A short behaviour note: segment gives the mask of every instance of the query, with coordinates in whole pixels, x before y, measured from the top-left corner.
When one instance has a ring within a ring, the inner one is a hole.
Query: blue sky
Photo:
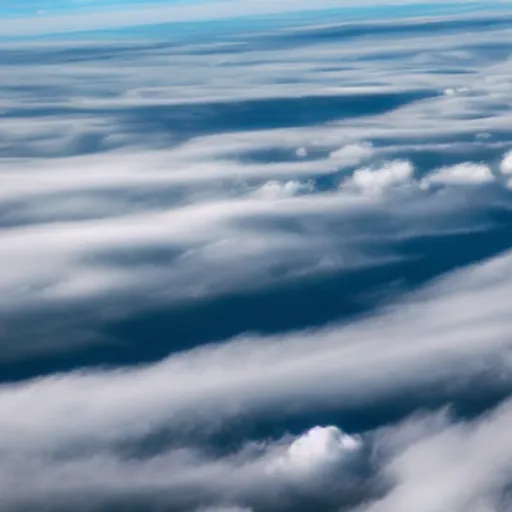
[[[75,12],[93,12],[124,8],[135,6],[142,6],[164,4],[169,5],[177,3],[183,3],[183,0],[153,0],[149,2],[142,0],[105,0],[101,1],[97,0],[23,0],[20,2],[11,2],[0,5],[0,12],[2,16],[19,17],[30,17],[34,15],[49,14],[55,14]],[[199,0],[186,0],[186,3],[192,3]]]
[[[418,2],[403,0],[388,1],[385,6],[376,0],[322,0],[312,3],[305,0],[248,0],[241,2],[234,0],[159,0],[148,2],[137,0],[75,0],[71,2],[60,0],[49,0],[45,1],[27,0],[21,3],[12,2],[0,8],[0,36],[11,37],[111,30],[115,30],[131,27],[167,23],[211,22],[229,19],[246,19],[279,18],[307,16],[310,21],[314,21],[315,17],[324,18],[327,13],[336,21],[363,17],[373,19],[465,13],[473,11],[488,11],[507,7],[508,3],[498,0],[483,2],[477,0],[444,2],[437,0]]]

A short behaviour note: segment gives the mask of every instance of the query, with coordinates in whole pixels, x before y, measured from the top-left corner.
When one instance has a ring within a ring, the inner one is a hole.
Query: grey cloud
[[[443,427],[427,418],[412,421],[381,434],[377,438],[377,444],[382,446],[393,445],[393,454],[383,468],[383,475],[391,484],[391,490],[382,498],[364,509],[368,512],[407,511],[412,509],[422,512],[436,512],[449,509],[455,512],[504,511],[509,509],[510,503],[507,490],[511,484],[512,468],[510,461],[512,443],[510,437],[511,404],[508,400],[494,411],[474,421],[447,421]],[[424,427],[424,433],[411,443],[409,431]]]
[[[147,457],[124,456],[114,450],[82,453],[78,449],[68,454],[52,457],[44,453],[5,454],[0,468],[2,496],[1,510],[24,510],[33,507],[43,510],[64,510],[72,504],[78,510],[107,510],[109,506],[132,507],[148,510],[218,510],[273,510],[281,508],[284,500],[286,509],[318,502],[333,502],[333,498],[353,500],[360,495],[361,482],[350,474],[350,469],[362,455],[362,442],[343,433],[334,427],[316,427],[300,436],[273,440],[258,444],[249,443],[237,452],[223,457],[213,457],[194,448],[178,448]],[[18,474],[23,474],[25,485],[19,486]],[[336,482],[339,476],[343,477],[344,482]]]
[[[114,369],[100,368],[53,374],[0,387],[0,508],[109,510],[113,504],[190,512],[210,510],[295,511],[302,507],[357,508],[370,512],[507,511],[510,480],[510,403],[478,419],[464,420],[442,413],[347,437],[336,426],[263,441],[244,440],[225,452],[211,441],[240,421],[284,421],[291,416],[368,408],[398,397],[413,396],[415,409],[434,395],[436,405],[473,390],[510,392],[512,255],[507,249],[509,236],[494,219],[509,214],[510,135],[509,28],[495,20],[483,29],[422,21],[411,34],[408,24],[374,26],[374,32],[352,26],[318,28],[324,36],[319,44],[297,43],[297,33],[281,31],[269,52],[269,36],[223,45],[110,44],[11,43],[0,51],[2,123],[0,127],[0,309],[2,362],[108,342],[95,327],[103,321],[164,304],[169,310],[282,284],[376,267],[393,277],[392,262],[407,262],[409,275],[417,276],[429,244],[465,233],[485,232],[472,255],[433,250],[435,269],[414,281],[415,286],[444,271],[450,274],[356,318],[280,335],[245,334],[191,350],[162,338],[168,356],[158,363]],[[455,266],[481,258],[485,261],[452,272]],[[409,242],[426,238],[421,250]],[[334,32],[350,45],[330,39]]]
[[[209,417],[211,429],[241,415],[287,414],[293,411],[346,407],[383,399],[404,388],[416,393],[436,385],[442,394],[458,388],[463,389],[477,378],[482,383],[510,386],[508,371],[510,362],[508,298],[510,291],[509,271],[511,259],[508,255],[500,260],[452,276],[386,313],[349,325],[273,338],[243,339],[173,355],[161,363],[133,369],[64,374],[19,384],[5,385],[0,389],[1,445],[22,453],[26,450],[51,450],[66,444],[107,444],[125,439],[137,439],[163,427],[179,432],[189,425],[201,426]]]

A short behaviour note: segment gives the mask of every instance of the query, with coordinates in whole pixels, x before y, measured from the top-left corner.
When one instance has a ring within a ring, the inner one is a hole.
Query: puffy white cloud
[[[410,183],[414,173],[413,165],[408,161],[402,161],[399,160],[390,162],[379,168],[366,168],[355,170],[351,177],[346,180],[342,183],[342,187],[352,187],[364,193],[374,194],[381,193],[390,188],[406,185]]]
[[[502,160],[500,168],[502,173],[506,175],[508,175],[512,174],[512,151],[511,151],[507,153],[506,153]]]
[[[306,193],[314,191],[314,183],[310,181],[306,183],[302,183],[294,180],[282,183],[277,181],[269,181],[256,190],[253,195],[257,197],[273,199],[285,198],[292,197],[301,193]]]
[[[440,168],[431,174],[425,177],[421,182],[421,186],[426,187],[433,185],[452,185],[479,184],[492,182],[495,178],[489,166],[484,164],[479,164],[470,162],[466,162],[453,166]]]
[[[302,146],[296,150],[296,154],[297,156],[302,158],[308,156],[308,149]]]
[[[334,426],[322,427],[317,426],[293,441],[287,448],[284,454],[272,463],[271,470],[275,472],[288,472],[292,474],[310,474],[321,473],[325,471],[336,471],[336,467],[345,462],[350,461],[350,458],[362,448],[362,441],[356,437],[344,433]]]
[[[448,88],[444,90],[444,94],[448,96],[461,95],[468,94],[470,91],[470,89],[466,87],[459,87],[455,88]]]
[[[363,161],[369,159],[374,153],[372,145],[368,143],[364,143],[362,144],[350,144],[342,147],[330,153],[329,158],[338,168],[340,168],[357,165]]]

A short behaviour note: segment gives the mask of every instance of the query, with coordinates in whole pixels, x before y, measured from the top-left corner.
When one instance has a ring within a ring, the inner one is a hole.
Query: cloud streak
[[[436,504],[450,503],[456,511],[465,509],[507,484],[505,473],[498,483],[489,477],[508,467],[505,432],[510,413],[508,405],[471,426],[428,423],[422,431],[406,425],[374,434],[381,459],[363,471],[367,482],[358,478],[360,442],[333,429],[314,429],[299,439],[262,446],[255,445],[225,459],[206,459],[193,449],[170,448],[170,452],[142,459],[109,454],[126,444],[135,446],[150,435],[169,429],[176,440],[188,432],[209,436],[239,415],[282,415],[296,411],[374,403],[407,388],[421,397],[422,389],[464,389],[477,379],[480,387],[488,384],[509,387],[510,345],[507,340],[511,327],[507,308],[511,255],[449,277],[385,314],[344,327],[272,339],[242,340],[177,355],[159,364],[138,369],[61,375],[3,387],[0,391],[0,450],[3,462],[4,504],[45,502],[57,507],[88,493],[92,499],[79,501],[83,510],[96,510],[99,503],[107,504],[121,496],[145,496],[152,503],[167,502],[184,509],[201,506],[196,500],[225,503],[229,497],[240,506],[270,507],[285,486],[298,500],[306,488],[307,496],[349,501],[383,492],[374,470],[392,487],[367,510],[405,510],[413,504],[428,512],[437,510]],[[338,461],[347,465],[347,477],[327,491]],[[17,472],[32,475],[22,495],[16,493]],[[431,498],[425,502],[422,489],[427,489]],[[475,482],[467,494],[467,478]],[[268,490],[259,498],[259,488]],[[449,480],[443,472],[455,475]],[[315,483],[316,472],[322,477]]]
[[[1,49],[0,200],[0,510],[142,510],[278,512],[304,510],[366,512],[506,511],[510,504],[510,354],[512,274],[510,188],[510,31],[505,19],[470,17],[306,27],[226,38],[221,43],[136,41],[11,42]],[[140,24],[209,16],[205,3],[150,7]],[[53,32],[58,21],[75,31],[74,17],[15,20],[9,33]],[[135,9],[114,19],[111,11],[89,19],[83,29],[126,25],[139,12]],[[247,13],[255,3],[211,2],[219,18]],[[302,9],[302,2],[262,2],[253,15]]]

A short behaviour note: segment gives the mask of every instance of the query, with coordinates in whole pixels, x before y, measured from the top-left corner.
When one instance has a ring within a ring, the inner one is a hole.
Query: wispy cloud
[[[0,387],[0,510],[108,510],[117,507],[194,512],[264,512],[329,509],[374,512],[500,511],[509,509],[510,401],[490,411],[510,390],[512,255],[510,251],[510,103],[508,27],[501,19],[403,23],[322,27],[276,32],[219,44],[135,42],[10,43],[1,49],[0,134],[0,362],[7,372]],[[152,363],[131,366],[83,368],[78,349],[125,351],[130,342],[112,335],[112,327],[159,307],[174,330],[142,323],[140,346],[159,345]],[[150,7],[138,23],[175,21],[230,16],[334,7],[329,1],[309,6],[290,2],[217,2]],[[75,16],[13,21],[5,34],[55,32],[57,23],[76,31]],[[140,12],[135,9],[114,18],[113,11],[95,15],[81,29],[129,25]],[[370,427],[344,425],[349,417],[371,415]],[[57,373],[38,370],[58,356],[64,360]],[[6,383],[20,366],[35,378]],[[341,293],[320,292],[333,281]],[[244,321],[265,314],[275,322]],[[284,290],[289,300],[269,299]],[[471,404],[463,419],[459,404]],[[196,339],[185,331],[201,330]],[[214,328],[222,320],[230,329]],[[201,304],[207,313],[194,315]]]
[[[510,387],[508,334],[511,327],[507,308],[511,255],[457,274],[428,289],[412,300],[377,318],[363,320],[350,326],[271,339],[242,340],[177,355],[159,364],[137,369],[61,375],[0,388],[0,401],[3,504],[44,503],[51,507],[68,506],[71,498],[87,511],[122,496],[167,503],[183,508],[200,506],[202,501],[268,507],[284,492],[339,501],[361,499],[361,492],[382,493],[369,467],[358,476],[362,443],[333,429],[317,429],[296,440],[283,440],[273,444],[248,446],[242,452],[219,459],[201,455],[200,447],[172,448],[173,440],[203,438],[241,415],[283,417],[292,411],[347,407],[378,401],[407,389],[419,396],[429,388],[462,390],[477,379],[482,390],[486,385]],[[382,472],[392,489],[369,510],[388,510],[417,504],[420,510],[433,511],[436,503],[452,503],[455,510],[476,504],[487,492],[508,482],[503,471],[508,465],[506,426],[510,416],[508,405],[489,418],[477,421],[476,425],[428,426],[411,437],[408,425],[376,436],[383,459],[373,469]],[[164,431],[171,432],[169,451],[153,456],[144,455],[145,439]],[[331,478],[332,472],[339,476],[340,465],[348,464],[346,478]],[[21,491],[14,483],[22,472],[26,483]],[[430,500],[422,500],[422,488],[428,489]],[[497,483],[491,476],[504,474]],[[468,488],[467,478],[476,483]]]
[[[38,310],[90,303],[101,304],[101,316],[123,310],[120,299],[139,305],[201,299],[292,279],[378,265],[403,257],[400,239],[478,228],[487,222],[485,207],[504,200],[507,142],[508,110],[496,107],[508,102],[507,63],[499,54],[482,57],[482,49],[508,36],[500,24],[485,31],[472,30],[470,44],[449,27],[425,24],[424,32],[407,35],[407,65],[403,65],[403,37],[387,36],[378,46],[362,37],[357,45],[322,44],[287,48],[296,34],[280,33],[272,53],[264,49],[257,37],[244,46],[171,46],[148,43],[77,44],[64,52],[55,42],[35,48],[24,45],[6,47],[1,67],[7,87],[2,92],[4,156],[0,166],[2,180],[0,220],[4,228],[0,253],[5,263],[0,278],[3,311]],[[484,176],[488,178],[479,191],[453,189],[453,182]],[[28,348],[8,327],[5,347]],[[422,185],[436,180],[445,191],[422,191]],[[167,72],[169,63],[179,72],[170,87]],[[66,345],[47,328],[52,345]],[[37,72],[38,83],[27,87],[26,78]],[[215,81],[205,80],[215,59]]]
[[[510,458],[511,440],[507,426],[511,418],[511,405],[509,400],[496,410],[474,422],[449,422],[443,427],[432,428],[434,422],[425,419],[417,420],[386,432],[378,438],[382,448],[391,443],[394,447],[393,455],[382,470],[391,483],[392,489],[385,497],[365,509],[369,512],[400,511],[414,509],[423,512],[433,512],[448,507],[453,511],[472,510],[507,510],[510,506],[509,488],[511,475]],[[414,442],[407,439],[411,430],[423,427],[424,431]]]

